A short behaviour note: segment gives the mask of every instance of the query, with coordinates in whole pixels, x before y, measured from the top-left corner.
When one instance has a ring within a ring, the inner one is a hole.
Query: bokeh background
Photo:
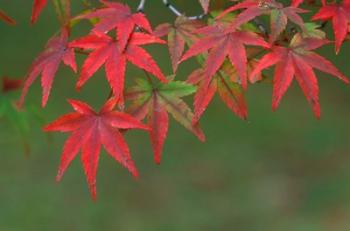
[[[249,121],[240,121],[216,98],[202,119],[202,126],[207,136],[207,142],[203,144],[172,119],[162,161],[160,166],[153,164],[151,147],[146,132],[133,131],[127,134],[127,140],[141,175],[139,180],[134,180],[128,172],[103,152],[100,160],[98,176],[98,199],[95,203],[90,198],[79,158],[74,161],[60,184],[54,181],[61,151],[66,134],[53,134],[49,137],[41,131],[42,125],[34,118],[30,120],[30,132],[28,138],[31,148],[30,156],[25,156],[19,135],[5,119],[0,121],[0,231],[35,230],[76,230],[93,231],[97,230],[156,231],[200,230],[279,231],[341,231],[350,230],[350,147],[349,136],[350,98],[349,87],[330,76],[317,72],[319,78],[322,117],[319,121],[315,119],[299,87],[294,83],[284,98],[280,107],[275,113],[271,111],[271,85],[267,83],[251,85],[246,94],[249,107]],[[23,77],[35,56],[42,50],[45,43],[59,28],[52,5],[45,9],[37,25],[31,26],[29,22],[32,1],[16,0],[0,0],[0,7],[17,20],[17,26],[13,27],[0,23],[0,76]],[[98,108],[110,92],[102,71],[95,75],[78,94],[73,88],[77,77],[67,67],[62,67],[57,74],[48,107],[39,110],[47,122],[71,110],[65,99],[74,98],[85,100]],[[146,7],[146,13],[154,26],[160,23],[174,20],[174,16],[157,0],[148,0]],[[350,46],[345,44],[339,55],[335,56],[331,45],[319,51],[332,61],[342,71],[350,77],[349,53]],[[150,46],[151,50],[165,73],[171,74],[167,48],[159,46]],[[172,1],[189,14],[195,14],[201,10],[196,0]],[[39,106],[41,90],[38,80],[31,89],[26,104]],[[177,78],[184,80],[195,66],[195,62],[187,62],[181,66]],[[87,33],[90,27],[87,22],[83,22],[73,32],[75,37]],[[130,66],[127,76],[128,80],[143,76],[143,72]],[[81,1],[75,0],[72,11],[77,14],[82,8]],[[129,0],[130,5],[135,9],[138,2]],[[83,57],[78,57],[78,63],[82,63]]]

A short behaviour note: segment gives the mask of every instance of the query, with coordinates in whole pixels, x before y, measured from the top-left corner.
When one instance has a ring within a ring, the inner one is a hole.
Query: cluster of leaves
[[[340,3],[321,1],[321,7],[314,1],[292,0],[289,6],[274,0],[253,0],[233,1],[228,8],[210,12],[210,0],[199,0],[207,16],[203,19],[194,19],[181,15],[174,22],[158,25],[154,30],[143,12],[133,12],[127,5],[114,1],[100,0],[101,5],[92,8],[76,16],[71,17],[69,0],[54,0],[53,2],[62,25],[61,31],[49,40],[44,50],[32,63],[25,82],[19,104],[22,105],[30,87],[37,78],[41,75],[42,95],[42,107],[47,104],[55,75],[61,62],[77,73],[78,68],[75,62],[75,54],[86,55],[76,86],[78,91],[103,65],[111,93],[101,110],[97,112],[84,102],[73,100],[68,100],[75,112],[63,116],[45,127],[45,131],[58,131],[72,133],[64,145],[57,181],[61,179],[62,175],[81,149],[81,158],[92,196],[96,198],[96,175],[101,144],[110,155],[130,171],[134,176],[138,174],[123,135],[127,130],[136,128],[148,131],[154,152],[154,161],[159,164],[161,160],[163,146],[168,133],[169,113],[178,122],[202,141],[206,139],[199,125],[199,121],[212,100],[216,92],[227,107],[240,118],[246,119],[248,115],[244,94],[250,85],[270,78],[273,86],[272,101],[273,111],[277,108],[282,98],[295,78],[312,107],[315,117],[320,118],[319,91],[315,69],[322,71],[349,83],[348,79],[328,60],[313,50],[332,43],[321,29],[331,20],[335,38],[335,50],[337,54],[349,31],[348,24],[350,17],[350,2],[345,0]],[[164,74],[150,53],[142,47],[149,44],[167,44],[174,73],[168,76]],[[193,57],[197,60],[199,68],[191,73],[185,82],[175,78],[179,64]],[[128,61],[145,72],[145,78],[134,80],[134,85],[125,88],[126,69]],[[89,20],[92,25],[90,33],[83,37],[70,39],[70,31],[76,27],[80,20]],[[46,5],[46,0],[34,0],[31,23],[36,23],[40,13]],[[318,11],[311,19],[324,21],[319,25],[314,22],[304,22],[302,15],[311,13],[299,6],[318,7]],[[193,111],[181,98],[194,94]],[[262,72],[274,65],[274,73],[270,76]],[[269,28],[265,26],[267,20],[270,24]],[[145,125],[140,122],[146,119]],[[5,16],[0,16],[7,21]]]

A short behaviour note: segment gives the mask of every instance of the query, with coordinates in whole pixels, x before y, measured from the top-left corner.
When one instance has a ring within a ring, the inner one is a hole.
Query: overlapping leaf
[[[100,2],[106,6],[104,8],[82,15],[78,18],[84,18],[89,19],[96,18],[100,20],[94,27],[91,31],[99,34],[101,33],[105,33],[114,29],[117,29],[117,38],[119,42],[120,49],[124,49],[127,44],[128,40],[135,28],[137,26],[145,30],[150,33],[152,33],[152,29],[150,24],[144,14],[140,12],[133,14],[128,6],[120,3],[102,0]]]
[[[230,110],[242,119],[246,119],[248,113],[243,91],[242,87],[239,83],[240,79],[235,68],[226,60],[220,69],[210,81],[209,85],[205,84],[205,74],[204,69],[197,69],[189,76],[187,82],[198,86],[198,89],[194,98],[194,113],[193,124],[197,123],[211,102],[216,91],[221,99]],[[248,74],[254,69],[258,62],[255,57],[262,52],[262,49],[256,48],[246,49],[248,58],[247,69]],[[264,76],[260,73],[254,76],[248,75],[248,81],[252,84],[262,80]]]
[[[75,100],[68,100],[75,112],[64,115],[55,121],[45,127],[45,131],[51,131],[70,132],[72,133],[65,143],[62,154],[60,167],[58,171],[57,180],[60,181],[64,173],[72,161],[77,155],[80,149],[82,153],[81,159],[91,194],[94,200],[96,197],[96,177],[100,152],[101,146],[103,146],[109,155],[126,168],[137,178],[138,173],[130,154],[129,149],[119,129],[139,129],[148,130],[149,128],[130,115],[114,110],[117,102],[114,98],[108,100],[99,112],[95,112],[90,106],[82,102]]]
[[[275,70],[273,82],[273,94],[272,107],[274,111],[277,108],[283,96],[289,87],[295,77],[309,103],[312,105],[314,114],[318,118],[320,117],[319,90],[316,76],[313,69],[314,68],[334,76],[346,83],[350,81],[329,61],[323,57],[312,51],[330,42],[324,39],[310,38],[302,38],[300,34],[296,34],[288,47],[276,46],[272,47],[271,52],[263,56],[251,74],[253,76],[260,73],[263,70],[275,64]]]
[[[70,47],[73,47],[93,50],[86,59],[83,65],[81,73],[77,84],[77,88],[80,89],[104,63],[105,65],[106,77],[111,87],[116,98],[123,101],[122,96],[124,85],[125,72],[127,61],[144,70],[156,76],[160,81],[167,82],[167,80],[158,66],[151,56],[147,51],[140,47],[142,45],[157,43],[162,44],[166,42],[152,35],[138,32],[133,32],[125,49],[121,49],[120,42],[121,41],[113,39],[109,36],[104,34],[92,34],[73,41],[70,43]]]
[[[321,8],[312,18],[314,20],[331,20],[332,22],[335,38],[335,47],[336,53],[338,53],[344,40],[345,40],[346,36],[348,33],[348,25],[350,21],[350,2],[349,0],[345,0],[340,3],[341,4],[336,3],[328,5],[324,4]]]
[[[126,98],[132,102],[128,110],[132,115],[141,120],[147,117],[147,123],[151,128],[150,137],[154,152],[154,158],[156,163],[160,163],[164,143],[167,135],[169,122],[168,113],[170,113],[174,118],[177,121],[187,129],[197,136],[202,142],[206,139],[198,124],[194,125],[190,122],[193,120],[193,114],[185,102],[180,98],[194,93],[196,89],[194,86],[180,81],[172,81],[167,84],[159,83],[152,83],[149,81],[142,79],[138,79],[135,86],[127,90],[126,94]]]
[[[175,74],[176,70],[177,72],[178,64],[183,54],[185,48],[185,44],[191,44],[198,39],[198,35],[194,32],[201,27],[203,27],[203,23],[197,20],[191,20],[184,16],[180,16],[175,20],[174,25],[167,23],[159,25],[155,30],[154,33],[155,36],[162,37],[166,35],[168,36],[168,44],[170,56],[172,63],[172,67]]]
[[[43,89],[42,106],[44,107],[48,100],[52,86],[55,75],[60,65],[61,61],[66,65],[70,67],[75,73],[77,70],[74,51],[73,48],[68,47],[68,29],[62,29],[60,35],[52,37],[48,42],[46,46],[44,51],[35,59],[31,66],[25,82],[20,100],[20,105],[22,105],[30,87],[39,75],[41,75],[41,84]]]
[[[245,45],[252,45],[265,47],[269,47],[269,44],[264,41],[265,40],[255,33],[247,31],[241,31],[234,29],[227,30],[217,23],[216,25],[209,26],[199,29],[198,32],[204,35],[201,39],[194,43],[181,59],[183,61],[191,57],[196,56],[209,50],[208,56],[204,65],[204,69],[206,76],[206,83],[208,84],[212,78],[221,67],[227,56],[235,69],[236,69],[244,90],[247,88],[247,56],[244,44]]]
[[[230,77],[225,71],[221,70],[211,79],[209,85],[205,84],[205,74],[203,69],[198,69],[193,72],[189,77],[187,81],[192,84],[198,85],[198,89],[194,98],[194,116],[192,122],[194,124],[198,123],[200,118],[212,100],[216,91],[221,99],[229,109],[242,119],[247,119],[247,108],[244,97],[243,91],[241,85],[233,81]],[[225,67],[231,69],[233,67]]]
[[[236,17],[232,24],[232,27],[238,27],[247,22],[261,15],[265,14],[269,14],[271,18],[270,22],[271,24],[270,43],[274,42],[277,38],[280,33],[285,29],[287,25],[287,21],[289,20],[298,25],[304,30],[304,23],[302,19],[299,14],[302,13],[306,13],[307,11],[294,6],[284,7],[283,4],[278,2],[274,0],[246,0],[231,7],[230,7],[221,13],[218,17],[219,19],[230,12],[236,11],[242,9],[246,9]]]
[[[297,7],[305,1],[303,0],[292,0],[291,3],[292,6]]]

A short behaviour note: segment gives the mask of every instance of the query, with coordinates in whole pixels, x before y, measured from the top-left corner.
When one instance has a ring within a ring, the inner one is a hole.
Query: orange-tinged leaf
[[[155,163],[160,164],[162,152],[165,141],[167,135],[169,123],[168,113],[164,106],[160,101],[159,97],[157,94],[153,94],[148,116],[147,120],[149,125],[151,129],[150,134],[150,138],[154,152],[154,159]]]
[[[247,61],[248,63],[245,47],[245,45],[251,45],[265,47],[269,47],[269,44],[265,42],[263,38],[252,32],[244,31],[240,31],[233,29],[228,30],[221,27],[221,25],[214,25],[198,30],[206,33],[216,31],[216,33],[211,33],[195,42],[184,55],[181,60],[181,62],[189,58],[200,54],[209,51],[204,67],[206,78],[206,82],[209,83],[212,78],[218,71],[223,64],[226,57],[228,57],[230,61],[237,71],[239,77],[244,90],[247,88]]]
[[[234,77],[227,75],[229,73],[235,76],[237,72],[225,70],[227,71],[220,70],[214,77],[209,84],[205,84],[205,74],[203,69],[198,69],[193,72],[189,77],[187,81],[192,84],[197,84],[198,88],[194,100],[194,112],[193,123],[196,124],[199,120],[209,105],[217,91],[221,99],[230,110],[242,119],[247,119],[247,108],[242,88],[239,84],[233,81]],[[233,69],[231,65],[231,67],[225,67],[225,69]]]

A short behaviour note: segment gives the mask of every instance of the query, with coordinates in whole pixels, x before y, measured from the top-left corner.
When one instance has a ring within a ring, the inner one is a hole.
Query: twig
[[[328,22],[329,21],[326,21],[322,22],[322,24],[317,28],[319,29],[323,29],[327,26]]]
[[[263,23],[263,22],[256,18],[255,19],[254,17],[253,22],[264,36],[267,36],[268,35],[268,31],[264,24]]]
[[[179,11],[176,7],[167,0],[162,0],[163,4],[173,13],[177,16],[180,16],[185,15]],[[144,8],[145,6],[146,0],[140,0],[139,4],[137,8],[137,11],[140,12],[144,12]],[[193,20],[199,19],[203,18],[206,14],[203,13],[203,14],[192,16],[187,17],[188,19]]]
[[[179,11],[176,7],[167,0],[162,0],[163,4],[173,13],[177,16],[180,16],[185,15]],[[193,16],[187,16],[187,18],[191,20],[201,19],[207,14],[203,13],[202,14]]]
[[[146,0],[140,0],[140,2],[137,8],[137,11],[140,12],[144,12],[144,8],[145,6]]]

